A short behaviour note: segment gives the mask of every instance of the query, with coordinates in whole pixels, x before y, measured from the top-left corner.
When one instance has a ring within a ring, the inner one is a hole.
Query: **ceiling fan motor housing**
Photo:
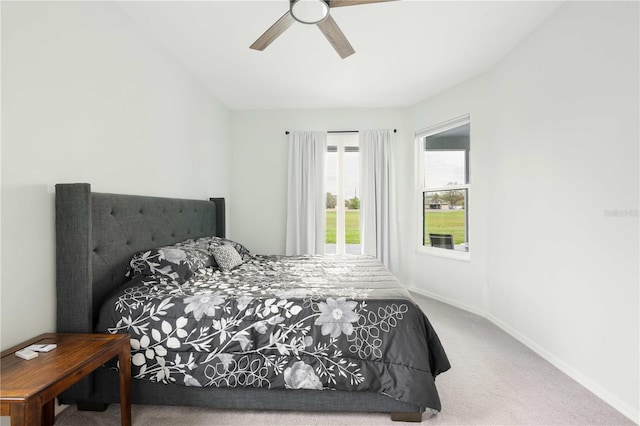
[[[329,0],[290,0],[290,12],[293,18],[297,21],[304,24],[316,24],[325,20],[329,15]]]

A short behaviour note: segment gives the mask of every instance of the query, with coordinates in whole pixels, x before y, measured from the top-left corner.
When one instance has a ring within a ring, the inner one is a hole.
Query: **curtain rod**
[[[344,131],[329,131],[326,133],[357,133],[360,131],[356,130],[348,130]],[[285,131],[286,136],[287,135],[291,133],[289,131]],[[393,129],[393,133],[397,133],[397,129]]]

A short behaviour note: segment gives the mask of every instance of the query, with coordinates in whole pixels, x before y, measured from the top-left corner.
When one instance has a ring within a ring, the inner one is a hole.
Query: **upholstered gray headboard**
[[[127,280],[125,276],[130,258],[139,251],[171,244],[191,238],[206,236],[225,236],[225,203],[223,198],[213,198],[207,201],[99,193],[92,193],[90,184],[56,184],[56,242],[57,332],[93,332],[100,305],[107,296]]]

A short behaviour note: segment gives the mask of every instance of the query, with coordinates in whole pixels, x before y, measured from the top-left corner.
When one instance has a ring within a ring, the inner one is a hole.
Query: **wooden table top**
[[[118,354],[124,341],[129,342],[129,335],[121,334],[112,335],[102,334],[69,334],[47,333],[36,337],[6,350],[1,353],[0,368],[0,397],[3,401],[18,400],[24,400],[42,391],[53,384],[82,368],[96,359],[111,355],[105,361]],[[39,353],[38,357],[30,360],[21,359],[13,354],[18,350],[32,344],[46,344],[55,342],[58,348],[46,353]]]

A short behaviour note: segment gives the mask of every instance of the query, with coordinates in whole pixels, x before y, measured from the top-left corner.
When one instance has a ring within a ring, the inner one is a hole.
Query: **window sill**
[[[439,257],[449,258],[451,259],[469,262],[470,260],[470,252],[465,252],[447,249],[422,246],[418,246],[416,250],[419,254],[425,254],[434,256]]]

